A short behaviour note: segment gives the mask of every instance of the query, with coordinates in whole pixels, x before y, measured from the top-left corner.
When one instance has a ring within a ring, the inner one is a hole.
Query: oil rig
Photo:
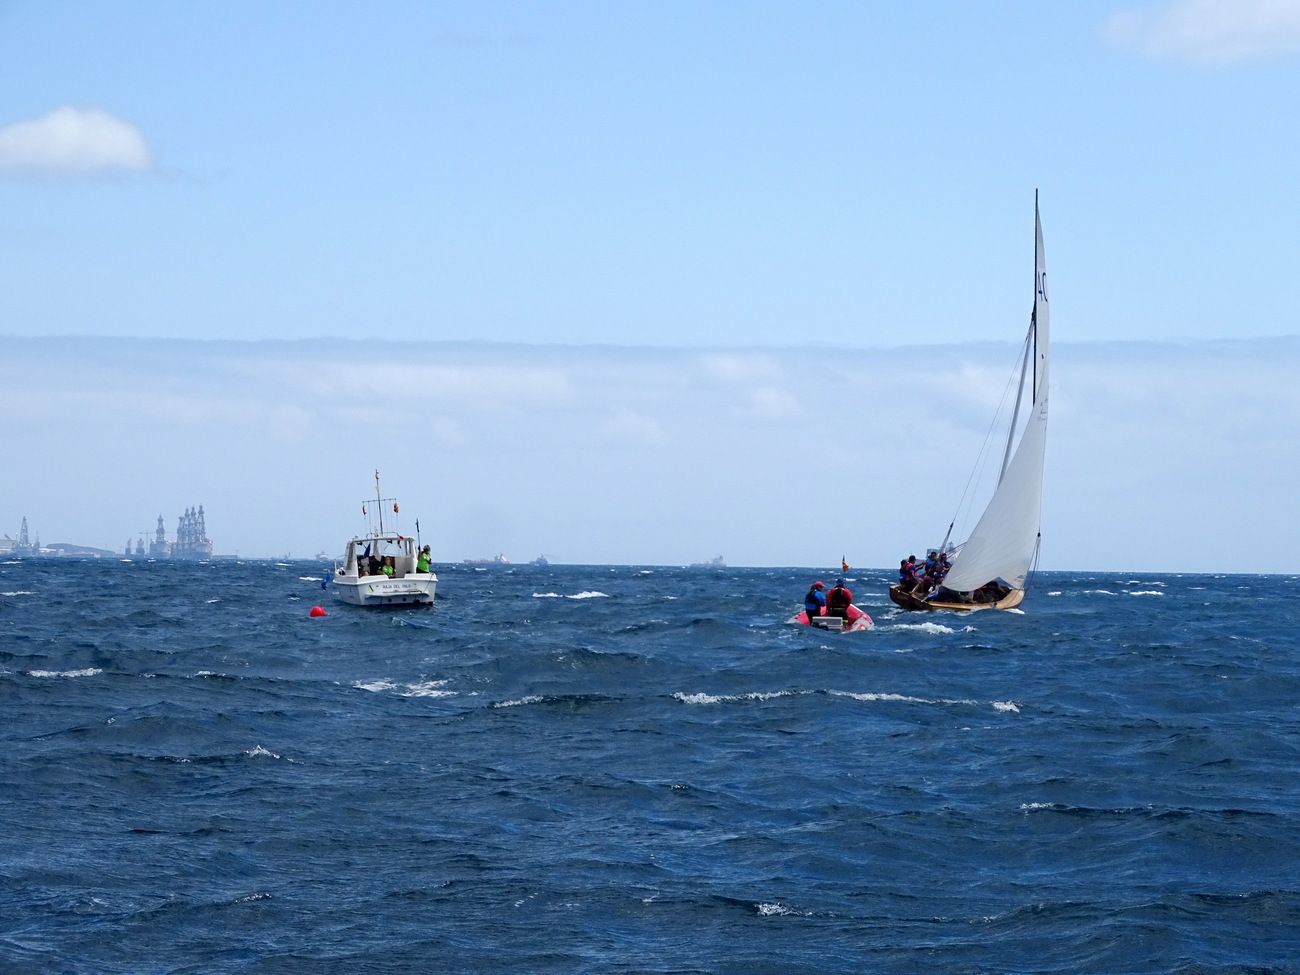
[[[129,538],[124,551],[126,555],[142,558],[189,560],[210,560],[213,550],[213,543],[206,536],[204,507],[200,504],[197,508],[189,507],[179,518],[174,542],[168,542],[162,514],[158,516],[156,529],[147,549],[143,535],[137,540],[134,549]]]

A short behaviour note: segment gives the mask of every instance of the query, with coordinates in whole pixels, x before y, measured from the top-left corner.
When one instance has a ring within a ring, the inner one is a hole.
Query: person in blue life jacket
[[[929,550],[921,572],[921,588],[927,591],[936,589],[941,578],[941,565],[938,550]]]
[[[815,581],[811,585],[804,602],[805,611],[810,621],[815,618],[820,617],[826,604],[825,585],[820,581]]]
[[[844,580],[841,578],[836,580],[836,586],[826,595],[827,616],[837,616],[844,619],[848,618],[848,609],[852,602],[853,595],[851,591],[845,587]]]

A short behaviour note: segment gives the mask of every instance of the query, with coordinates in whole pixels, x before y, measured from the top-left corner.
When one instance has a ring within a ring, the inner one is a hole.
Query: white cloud
[[[772,356],[765,354],[741,353],[714,353],[702,357],[702,365],[707,375],[713,379],[719,379],[727,382],[742,383],[767,380],[780,374],[779,364]]]
[[[665,443],[668,438],[662,426],[655,419],[630,410],[621,410],[600,422],[599,430],[608,440],[639,445],[660,445]]]
[[[134,126],[102,110],[63,106],[37,119],[15,122],[0,129],[0,170],[39,174],[81,174],[105,171],[146,171],[152,167],[152,153],[141,132]]]
[[[758,416],[774,419],[782,419],[798,416],[802,411],[798,399],[786,390],[772,386],[762,386],[752,390],[750,394],[750,402],[753,413]]]
[[[1106,25],[1107,36],[1115,44],[1153,57],[1207,64],[1226,64],[1266,57],[1300,54],[1300,0],[1170,0],[1158,8],[1130,9],[1112,14]]]

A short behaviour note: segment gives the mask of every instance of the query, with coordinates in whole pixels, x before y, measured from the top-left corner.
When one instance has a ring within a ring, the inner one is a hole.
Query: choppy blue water
[[[698,570],[589,567],[443,568],[436,608],[397,612],[346,608],[319,590],[322,563],[189,565],[49,560],[0,564],[0,972],[1296,972],[1300,948],[1300,666],[1296,578],[1041,574],[1022,615],[898,616],[887,603],[885,574],[858,573],[854,587],[878,628],[836,637],[786,625],[809,581],[807,570]],[[323,600],[330,615],[310,620],[308,607]]]

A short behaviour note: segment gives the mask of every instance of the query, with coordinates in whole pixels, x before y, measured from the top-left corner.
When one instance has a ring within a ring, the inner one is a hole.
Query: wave
[[[757,914],[762,917],[777,916],[802,916],[800,912],[776,902],[770,903],[760,903],[755,906]]]
[[[494,708],[505,708],[521,706],[538,703],[546,699],[541,695],[529,695],[522,698],[518,699],[495,702],[490,706]]]
[[[35,595],[36,593],[32,591],[10,591],[6,592],[0,592],[0,596],[9,597],[24,596]]]
[[[968,625],[960,629],[955,629],[942,624],[931,622],[905,623],[894,624],[885,628],[891,630],[914,630],[931,634],[947,634],[976,632],[976,628]]]
[[[274,753],[260,745],[258,745],[253,748],[245,751],[242,753],[251,758],[256,758],[267,757],[278,760],[282,757],[278,754]]]
[[[302,576],[297,578],[301,581],[321,581],[323,577],[311,576]]]
[[[73,678],[98,675],[103,672],[101,668],[84,668],[84,669],[64,671],[32,670],[28,672],[29,676],[40,678]]]
[[[1131,596],[1163,596],[1166,594],[1159,590],[1149,590],[1127,591],[1126,589],[1126,593]]]
[[[676,692],[672,695],[675,699],[688,704],[715,704],[731,701],[754,700],[763,701],[777,698],[807,694],[815,692],[804,690],[799,691],[752,692],[730,695],[712,695],[701,692],[692,693]]]
[[[457,692],[443,689],[450,682],[445,679],[404,683],[382,679],[370,681],[354,681],[352,687],[374,693],[393,692],[402,697],[420,697],[439,698],[455,696]]]
[[[704,692],[675,692],[671,697],[685,704],[708,705],[747,701],[765,701],[779,698],[823,694],[832,697],[846,698],[862,702],[906,703],[926,705],[980,707],[982,702],[971,699],[930,698],[887,692],[861,692],[834,690],[799,689],[793,690],[750,692],[731,694],[711,694]],[[1019,713],[1019,706],[1009,701],[996,701],[988,703],[994,710],[1005,713]]]
[[[570,595],[563,595],[553,592],[541,593],[535,592],[532,594],[533,598],[562,598],[576,600],[580,600],[596,598],[610,598],[609,594],[599,591],[583,591],[576,594]]]

